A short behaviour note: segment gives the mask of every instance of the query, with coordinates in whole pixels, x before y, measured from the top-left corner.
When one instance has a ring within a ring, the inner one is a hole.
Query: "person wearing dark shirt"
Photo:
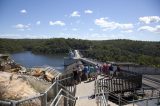
[[[77,84],[78,75],[78,71],[73,68],[73,74],[74,84]]]
[[[121,70],[119,65],[118,64],[116,72],[116,76],[119,76],[119,74]]]
[[[83,72],[85,76],[85,80],[88,80],[88,70],[89,70],[87,65],[85,65],[83,71]]]
[[[109,65],[110,77],[112,78],[114,73],[113,69],[113,65],[111,64]]]

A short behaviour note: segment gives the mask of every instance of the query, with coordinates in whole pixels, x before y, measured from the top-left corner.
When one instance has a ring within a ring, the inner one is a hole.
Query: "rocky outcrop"
[[[39,92],[36,91],[29,83],[29,82],[18,75],[10,73],[4,72],[0,72],[0,99],[3,100],[18,100],[27,98],[33,96],[39,95]]]

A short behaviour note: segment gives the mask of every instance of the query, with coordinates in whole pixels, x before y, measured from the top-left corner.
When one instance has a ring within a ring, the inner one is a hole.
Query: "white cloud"
[[[155,22],[155,23],[160,22],[160,17],[158,16],[148,16],[144,17],[140,17],[139,20],[141,22],[146,23],[144,24],[149,24]]]
[[[20,13],[26,14],[28,12],[24,9],[20,10]]]
[[[93,31],[95,29],[89,28],[89,31]]]
[[[0,34],[0,38],[4,38],[17,39],[25,39],[23,38],[32,39],[42,39],[51,38],[53,37],[49,35],[45,35],[41,34],[43,35],[35,34]]]
[[[18,30],[22,31],[26,30],[30,30],[30,25],[32,24],[23,25],[25,24],[19,24],[12,26]]]
[[[65,23],[61,21],[57,21],[53,22],[54,21],[49,21],[49,25],[55,26],[53,25],[61,26],[65,26]]]
[[[91,10],[85,10],[84,13],[88,14],[92,14],[94,12]]]
[[[79,29],[76,28],[72,28],[73,31],[77,31]]]
[[[78,11],[76,11],[72,12],[73,13],[69,16],[74,17],[80,17],[80,15]]]
[[[134,31],[132,30],[125,30],[120,32],[124,33],[132,33]]]
[[[36,25],[40,25],[41,23],[42,22],[38,21],[37,20]]]
[[[133,24],[129,23],[125,24],[121,24],[116,22],[110,21],[108,21],[108,18],[99,18],[101,19],[96,19],[95,22],[95,24],[101,27],[102,29],[103,27],[103,30],[111,29],[109,30],[120,29],[125,30],[132,29],[134,27]]]
[[[147,31],[156,33],[160,33],[160,25],[158,25],[154,27],[148,26],[143,26],[139,28],[138,27],[138,31]]]

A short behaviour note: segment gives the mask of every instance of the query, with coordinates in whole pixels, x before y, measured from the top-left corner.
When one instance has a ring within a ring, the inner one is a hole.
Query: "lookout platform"
[[[121,69],[119,73],[112,77],[108,75],[105,73],[100,73],[100,74],[96,80],[88,81],[84,81],[76,85],[73,79],[73,74],[71,69],[75,66],[76,67],[78,63],[78,61],[81,61],[81,66],[83,63],[89,65],[93,65],[93,66],[98,64],[101,65],[101,63],[96,61],[85,58],[82,58],[78,50],[75,50],[74,53],[71,53],[70,57],[66,59],[66,65],[70,65],[69,72],[64,74],[55,73],[51,72],[53,71],[50,67],[46,67],[45,71],[53,74],[58,77],[52,79],[52,83],[50,87],[44,92],[37,96],[18,101],[1,101],[0,99],[0,105],[2,104],[6,104],[6,106],[22,106],[18,104],[28,104],[32,101],[36,99],[39,100],[40,105],[43,106],[109,106],[107,105],[114,106],[122,106],[120,105],[128,106],[135,105],[133,106],[138,106],[137,102],[142,101],[144,100],[134,100],[134,97],[133,99],[133,103],[132,101],[128,101],[123,98],[127,97],[125,96],[125,92],[134,94],[136,90],[139,90],[142,86],[142,75],[131,71],[125,71],[130,68],[128,66],[126,70],[125,69]],[[153,105],[151,105],[150,100],[152,99],[145,99],[146,101],[146,106],[148,106],[148,104],[152,106],[154,106],[154,105],[159,103],[160,95],[158,97],[154,98],[156,102],[151,101]],[[143,102],[139,104],[141,105],[141,106],[145,104]],[[72,66],[71,66],[74,62],[76,64]],[[35,106],[40,106],[36,104]],[[113,102],[113,98],[114,96],[114,100]],[[117,64],[112,64],[115,65]]]
[[[93,82],[93,80],[91,81],[87,81],[81,82],[81,83],[77,85],[76,95],[75,95],[78,99],[77,98],[76,105],[74,106],[99,106],[99,104],[100,103],[97,103],[101,101],[98,101],[96,97],[92,98],[92,97],[95,93],[96,92],[95,89],[95,79]],[[109,104],[112,106],[119,106],[114,103],[110,101],[108,101],[108,105]],[[98,76],[98,79],[101,79],[102,77],[103,76]]]
[[[88,97],[94,94],[95,91],[94,86],[94,81],[88,83],[82,82],[81,83],[77,85],[76,95],[74,96],[78,97],[78,101],[77,99],[76,104],[75,106],[90,106],[88,105],[93,106],[97,106],[96,101],[96,99],[89,99]]]

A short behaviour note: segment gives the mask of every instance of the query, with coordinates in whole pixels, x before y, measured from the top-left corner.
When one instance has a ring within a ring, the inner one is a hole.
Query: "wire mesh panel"
[[[55,98],[59,90],[58,83],[56,81],[46,90],[45,95],[46,101],[44,102],[48,102],[46,104],[50,105],[50,104]]]
[[[55,102],[56,104],[57,102],[59,98],[58,96],[61,95],[63,95],[63,98],[60,100],[64,102],[59,102],[57,105],[61,106],[60,105],[60,103],[64,103],[63,104],[63,106],[67,106],[64,104],[69,104],[69,106],[72,106],[75,102],[75,97],[76,87],[72,82],[73,79],[72,74],[67,74],[65,75],[64,75],[57,77],[53,80],[53,82],[48,88],[46,91],[37,96],[31,97],[24,99],[15,101],[13,100],[8,101],[10,102],[6,101],[0,101],[0,106],[49,106],[53,101],[54,103],[54,105],[52,106],[55,106]],[[51,68],[46,68],[46,70],[48,70]],[[74,103],[73,101],[74,99]]]
[[[39,95],[41,96],[33,97],[28,99],[20,100],[15,102],[16,106],[42,106],[43,105],[43,101],[42,98],[43,100],[43,95]]]

